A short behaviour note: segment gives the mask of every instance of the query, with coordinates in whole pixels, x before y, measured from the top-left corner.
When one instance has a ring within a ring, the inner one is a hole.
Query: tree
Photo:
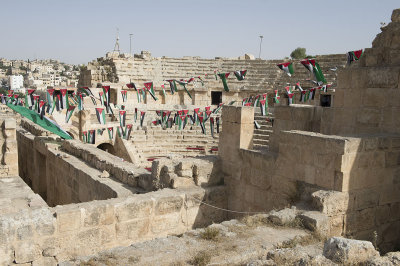
[[[299,47],[297,48],[291,52],[290,57],[293,59],[303,59],[307,57],[306,52],[306,48],[303,48]]]
[[[6,72],[6,75],[12,75],[12,70],[11,66],[9,66]]]

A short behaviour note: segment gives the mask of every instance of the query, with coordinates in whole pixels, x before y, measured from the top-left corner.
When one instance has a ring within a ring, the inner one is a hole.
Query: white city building
[[[9,80],[10,88],[11,90],[15,90],[18,89],[23,88],[23,85],[24,79],[22,75],[11,75],[10,77],[9,75]]]

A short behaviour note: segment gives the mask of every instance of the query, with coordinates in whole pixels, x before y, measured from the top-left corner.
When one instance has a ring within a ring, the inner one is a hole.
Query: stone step
[[[269,140],[269,135],[263,134],[254,134],[253,137],[253,142],[256,140]]]
[[[256,134],[269,135],[273,133],[272,127],[271,129],[266,129],[262,127],[260,128],[262,129],[254,129],[254,134]]]
[[[253,145],[267,145],[269,144],[269,140],[255,139],[253,141]]]

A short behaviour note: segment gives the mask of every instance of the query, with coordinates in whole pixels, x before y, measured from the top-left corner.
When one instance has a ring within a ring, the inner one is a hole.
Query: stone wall
[[[394,10],[392,17],[392,22],[382,28],[382,32],[378,34],[372,44],[372,48],[365,49],[364,55],[358,62],[353,63],[349,70],[339,72],[334,107],[325,111],[323,123],[323,133],[330,134],[357,134],[380,133],[400,133],[400,120],[398,115],[400,108],[400,19],[399,10]]]
[[[20,128],[17,133],[19,156],[19,169],[20,175],[28,185],[46,201],[49,206],[100,200],[131,195],[135,193],[135,190],[126,188],[121,184],[110,178],[101,178],[102,171],[91,167],[87,165],[82,161],[60,150],[61,143],[47,137],[36,137]]]
[[[225,191],[223,186],[202,189],[198,187],[179,190],[166,189],[159,191],[141,195],[134,195],[127,198],[112,199],[60,206],[53,208],[37,208],[12,214],[5,214],[0,217],[0,265],[31,263],[41,265],[50,265],[79,256],[89,255],[113,247],[129,245],[133,243],[174,234],[181,234],[193,228],[224,220],[224,212],[200,204],[201,201],[220,207],[225,207]]]
[[[239,211],[250,209],[260,211],[270,208],[272,204],[296,199],[300,200],[310,199],[311,193],[317,190],[322,190],[313,196],[314,200],[319,209],[330,216],[330,230],[333,234],[350,236],[360,239],[374,240],[384,252],[398,248],[400,244],[399,232],[400,228],[398,209],[400,205],[399,162],[399,128],[396,121],[397,95],[400,73],[398,51],[398,42],[400,34],[400,10],[394,10],[391,22],[374,41],[372,49],[367,49],[362,60],[339,74],[338,87],[334,95],[333,107],[293,105],[287,107],[275,106],[275,121],[270,145],[271,149],[258,154],[254,151],[249,153],[246,149],[251,148],[252,130],[241,130],[252,125],[252,117],[245,108],[230,107],[224,108],[222,118],[226,129],[226,121],[233,126],[232,130],[224,131],[221,136],[219,149],[228,190],[228,206]],[[274,198],[274,181],[291,192],[278,194],[278,199]],[[301,188],[299,184],[307,188],[299,198],[295,197]],[[237,185],[247,188],[245,194],[238,193]],[[331,193],[338,196],[322,196],[317,194]],[[269,168],[260,173],[264,164]],[[254,185],[257,178],[261,178],[258,185]],[[252,200],[253,194],[259,201]],[[264,184],[270,184],[266,190]]]

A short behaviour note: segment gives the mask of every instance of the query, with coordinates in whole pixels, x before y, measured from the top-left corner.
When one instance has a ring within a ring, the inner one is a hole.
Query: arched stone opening
[[[96,147],[111,154],[115,155],[115,150],[113,145],[109,143],[103,143],[99,145]]]

